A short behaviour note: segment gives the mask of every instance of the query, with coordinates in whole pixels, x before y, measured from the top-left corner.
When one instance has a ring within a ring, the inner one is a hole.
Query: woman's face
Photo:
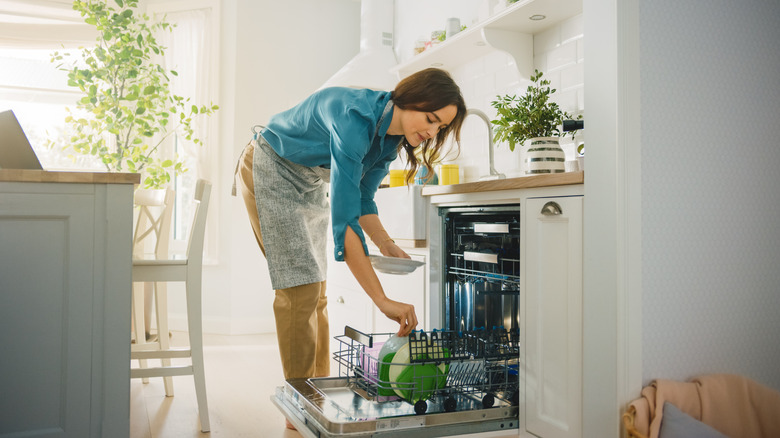
[[[400,124],[400,132],[395,135],[403,134],[411,146],[415,147],[426,140],[435,137],[440,130],[445,128],[450,124],[457,114],[457,107],[454,105],[450,105],[432,112],[424,112],[413,110],[400,110],[399,118]]]

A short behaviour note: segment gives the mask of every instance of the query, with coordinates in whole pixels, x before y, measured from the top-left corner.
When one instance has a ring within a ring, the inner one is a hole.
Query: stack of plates
[[[410,364],[410,358],[409,343],[401,347],[392,359],[392,364],[389,365],[387,380],[393,383],[392,388],[399,397],[411,402],[429,399],[435,390],[443,388],[446,384],[447,374],[449,370],[449,364],[441,363],[437,365],[432,363],[419,364],[421,363]],[[440,347],[431,347],[436,349],[433,354],[441,353]],[[447,357],[448,353],[445,349],[442,356]],[[425,357],[419,357],[416,359],[428,359]]]

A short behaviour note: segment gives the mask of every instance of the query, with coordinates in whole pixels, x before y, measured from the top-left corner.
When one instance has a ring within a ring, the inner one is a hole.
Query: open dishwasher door
[[[334,354],[339,370],[339,377],[291,379],[272,396],[272,401],[304,436],[316,438],[353,437],[439,437],[499,431],[517,436],[518,424],[517,335],[500,330],[463,333],[445,332],[416,332],[409,336],[408,359],[379,360],[376,353],[391,334],[364,334],[347,327],[344,336],[336,337],[342,347]],[[382,370],[390,368],[393,379],[388,379]]]

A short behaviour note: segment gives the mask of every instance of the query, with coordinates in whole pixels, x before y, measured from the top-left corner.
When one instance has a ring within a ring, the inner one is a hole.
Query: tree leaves
[[[109,171],[145,172],[146,187],[160,187],[171,180],[169,171],[178,174],[187,170],[180,161],[159,157],[159,147],[163,140],[177,131],[197,144],[203,143],[193,136],[193,116],[208,116],[218,109],[217,105],[197,106],[170,91],[168,73],[177,76],[177,72],[167,70],[159,64],[152,61],[152,54],[163,54],[165,49],[154,37],[155,32],[172,30],[174,26],[164,21],[155,23],[145,14],[135,13],[139,0],[114,0],[115,7],[107,2],[75,0],[72,7],[83,17],[85,23],[95,27],[99,35],[94,48],[84,48],[75,54],[53,52],[51,63],[63,61],[56,68],[68,73],[68,85],[84,93],[75,103],[79,112],[89,114],[87,118],[68,115],[65,120],[72,132],[69,144],[65,146],[80,154],[97,155]]]

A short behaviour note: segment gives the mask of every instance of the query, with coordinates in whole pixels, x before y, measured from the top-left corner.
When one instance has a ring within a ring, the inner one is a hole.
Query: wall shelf
[[[391,71],[401,78],[428,67],[435,67],[451,70],[478,57],[486,55],[496,50],[507,52],[514,58],[518,69],[525,76],[530,76],[533,71],[533,35],[567,19],[582,13],[582,0],[521,0],[503,11],[457,34],[434,47],[429,49],[394,67]],[[528,18],[534,15],[545,15],[546,19],[537,21]]]

